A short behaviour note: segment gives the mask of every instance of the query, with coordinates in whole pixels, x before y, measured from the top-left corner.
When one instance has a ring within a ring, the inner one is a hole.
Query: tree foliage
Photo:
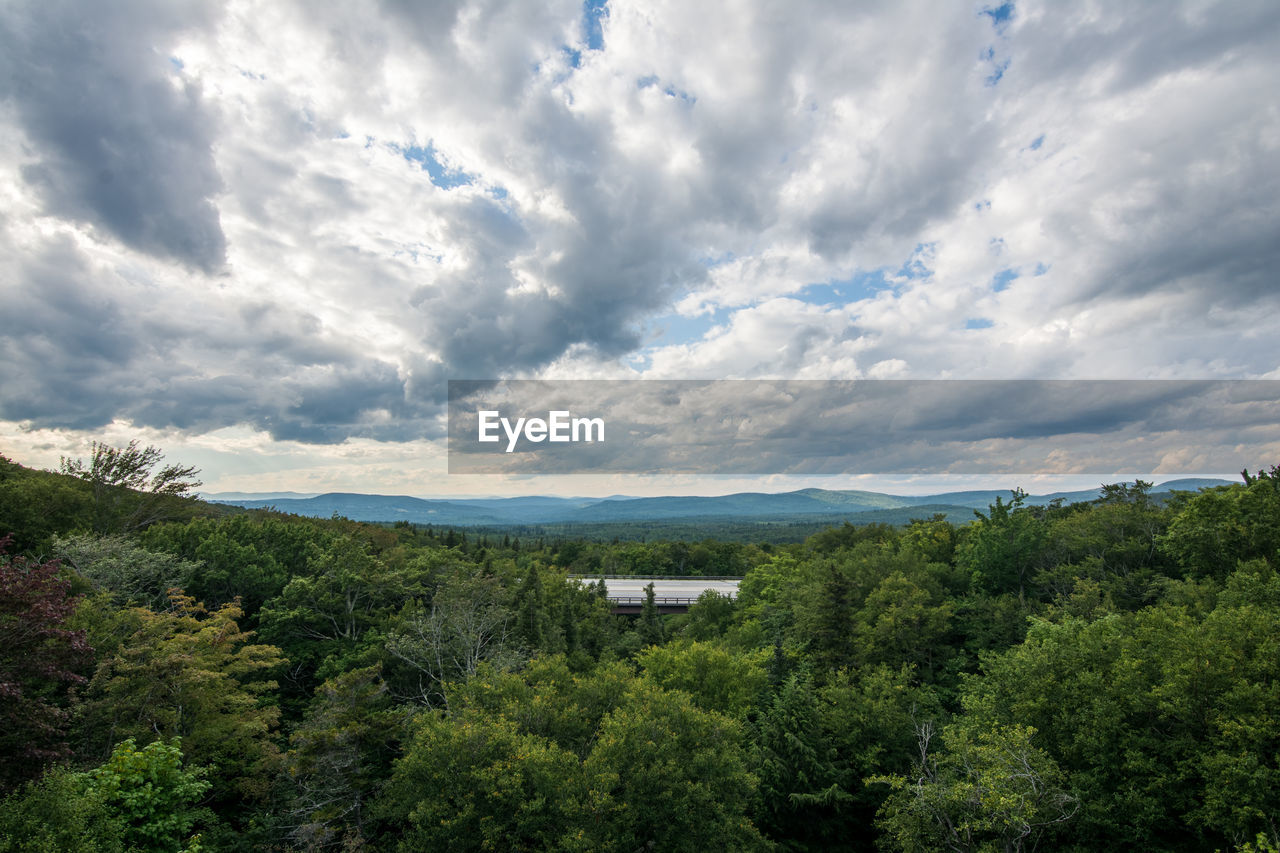
[[[0,804],[0,850],[200,850],[644,849],[1273,851],[1280,846],[1280,531],[1279,469],[1260,470],[1237,485],[1169,496],[1143,482],[1106,484],[1095,502],[1039,505],[1017,490],[962,527],[939,515],[898,526],[844,524],[794,544],[714,542],[710,523],[687,542],[654,540],[657,530],[631,525],[617,541],[558,538],[544,530],[459,530],[232,511],[179,498],[182,469],[156,480],[159,457],[136,443],[54,475],[0,461],[0,525],[12,525],[21,557],[0,557],[0,745],[8,795]],[[613,614],[603,584],[570,577],[571,573],[744,574],[736,600],[707,593],[683,615],[659,613],[655,591],[637,615]],[[135,513],[158,495],[178,517],[167,522]]]
[[[119,448],[97,441],[93,442],[89,461],[61,457],[60,472],[91,484],[93,508],[93,530],[99,533],[126,532],[142,528],[175,515],[181,506],[181,500],[190,497],[201,484],[194,476],[200,472],[195,467],[175,464],[162,465],[164,454],[154,446],[139,447],[138,440],[132,440],[125,448]]]
[[[514,619],[505,594],[494,577],[475,576],[471,578],[456,578],[439,587],[428,608],[413,611],[388,637],[386,651],[407,666],[416,682],[414,698],[429,707],[447,703],[448,684],[475,675],[482,663],[489,663],[501,669],[514,666],[519,661],[519,653],[515,646]]]
[[[210,786],[202,769],[184,769],[179,737],[168,742],[156,740],[139,750],[133,738],[118,744],[104,764],[88,772],[85,777],[88,796],[102,803],[122,826],[121,840],[127,850],[167,853],[177,850],[198,851],[198,839],[189,836],[202,811],[195,807],[201,796]]]
[[[1063,774],[1050,757],[1032,743],[1035,730],[1020,726],[992,729],[974,728],[959,724],[948,727],[943,733],[944,747],[936,749],[933,724],[925,723],[918,727],[919,753],[911,776],[882,776],[869,780],[888,784],[893,792],[881,809],[878,822],[885,831],[886,846],[909,853],[945,850],[961,852],[1000,851],[1011,853],[1036,849],[1074,816],[1078,803],[1065,788]]]
[[[329,680],[318,688],[312,705],[291,736],[284,767],[295,791],[286,816],[290,841],[307,850],[341,849],[346,851],[364,845],[370,837],[369,810],[397,746],[401,715],[392,706],[388,690],[377,666],[349,671]]]
[[[69,755],[65,736],[72,690],[86,680],[80,671],[91,658],[92,649],[87,645],[84,632],[67,627],[67,621],[77,605],[78,597],[70,593],[70,582],[61,575],[58,561],[37,562],[8,554],[10,537],[0,538],[0,791],[36,775],[47,762]]]
[[[278,685],[270,676],[285,663],[276,647],[248,643],[252,635],[236,625],[242,611],[230,604],[211,612],[187,596],[174,594],[170,611],[158,613],[144,608],[131,608],[125,614],[133,629],[114,654],[100,661],[86,695],[85,730],[98,743],[114,744],[122,738],[180,737],[187,754],[199,763],[216,766],[214,795],[252,799],[267,796],[280,754],[273,737],[280,711],[261,700]]]

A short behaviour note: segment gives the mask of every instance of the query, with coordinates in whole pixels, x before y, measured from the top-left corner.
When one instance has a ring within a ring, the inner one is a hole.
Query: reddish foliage
[[[72,691],[86,679],[77,672],[93,657],[83,631],[66,629],[65,622],[76,608],[79,598],[70,594],[70,582],[59,576],[60,566],[56,559],[40,563],[7,553],[12,539],[8,536],[0,538],[0,790],[39,774],[45,764],[68,755],[64,732]]]

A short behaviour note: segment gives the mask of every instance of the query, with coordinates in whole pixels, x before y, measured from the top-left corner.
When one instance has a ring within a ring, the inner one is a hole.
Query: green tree
[[[1205,489],[1176,505],[1176,513],[1159,544],[1160,549],[1193,577],[1209,577],[1222,580],[1242,561],[1261,558],[1273,562],[1280,558],[1280,477],[1260,472],[1256,477],[1251,476],[1246,484]]]
[[[322,549],[316,548],[309,558],[306,574],[293,578],[263,612],[261,622],[265,634],[283,640],[289,637],[318,641],[327,645],[355,643],[383,617],[397,609],[411,597],[406,579],[391,571],[371,553],[367,544],[353,537],[342,537]]]
[[[173,517],[184,508],[183,500],[193,497],[193,491],[202,484],[193,477],[200,472],[194,467],[169,464],[155,470],[164,461],[163,452],[152,446],[140,448],[136,439],[122,449],[94,441],[89,461],[61,457],[60,472],[91,484],[93,507],[93,530],[99,533],[126,532],[142,528],[161,520]]]
[[[251,632],[242,631],[236,623],[242,612],[231,604],[210,613],[188,597],[175,594],[171,612],[160,613],[136,607],[124,612],[134,628],[114,653],[100,661],[86,697],[84,734],[92,741],[115,743],[121,738],[181,737],[186,753],[198,763],[215,766],[214,795],[222,800],[265,798],[280,758],[272,737],[279,710],[261,700],[278,685],[269,676],[285,663],[276,646],[250,644]]]
[[[930,676],[935,666],[946,653],[945,639],[950,627],[953,606],[943,599],[943,593],[936,583],[922,585],[901,571],[894,571],[869,594],[858,614],[861,643],[857,655],[865,662],[890,664],[896,666],[904,663],[917,666]]]
[[[637,678],[630,664],[619,661],[599,664],[585,674],[574,673],[563,655],[547,655],[535,659],[519,672],[503,672],[484,664],[475,676],[454,686],[451,706],[477,709],[488,715],[505,717],[516,722],[522,731],[549,739],[581,759],[586,757],[594,743],[603,717],[620,706]]]
[[[406,668],[411,679],[411,698],[429,707],[448,703],[448,684],[474,675],[482,663],[488,663],[499,669],[511,668],[521,660],[513,636],[514,618],[508,603],[508,593],[495,577],[477,575],[469,578],[454,577],[437,589],[429,607],[413,610],[392,629],[386,641],[386,651]]]
[[[842,785],[842,774],[836,758],[836,749],[822,726],[817,697],[808,679],[790,676],[760,712],[753,724],[752,766],[760,781],[758,823],[762,831],[785,849],[797,850],[848,849],[840,811],[853,797]]]
[[[775,555],[767,561],[752,567],[739,583],[738,602],[747,616],[757,617],[767,609],[781,609],[788,606],[796,588],[803,579],[802,566],[794,555],[785,553]]]
[[[654,583],[650,582],[645,588],[645,598],[636,628],[643,644],[647,645],[660,644],[664,638],[664,628],[661,616],[656,605],[655,588]]]
[[[721,636],[727,632],[734,622],[736,607],[734,599],[710,589],[704,591],[690,607],[688,614],[688,620],[683,631],[685,635],[694,640],[710,640]]]
[[[72,772],[62,767],[53,767],[38,780],[27,783],[0,802],[0,853],[124,853],[123,838],[125,830],[123,820],[98,797],[89,794],[86,774]]]
[[[589,786],[577,825],[580,835],[566,840],[566,850],[623,851],[643,850],[694,851],[721,849],[743,851],[767,849],[768,845],[745,813],[757,790],[758,780],[750,773],[740,725],[724,715],[698,708],[685,692],[665,690],[639,682],[621,706],[604,717],[596,741],[583,766]]]
[[[822,670],[833,671],[853,664],[856,659],[855,639],[856,635],[855,608],[860,602],[853,580],[842,564],[827,559],[823,564],[823,576],[820,584],[812,588],[807,606],[802,614],[801,627],[803,633],[808,639],[808,652],[815,664]]]
[[[1128,846],[1152,850],[1196,850],[1226,847],[1272,828],[1280,809],[1280,637],[1275,628],[1280,613],[1260,601],[1241,601],[1244,592],[1270,586],[1254,565],[1213,610],[1203,615],[1180,605],[1164,604],[1134,613],[1109,614],[1093,621],[1065,617],[1059,622],[1035,621],[1023,644],[984,661],[984,676],[966,685],[966,715],[994,726],[1024,725],[1039,730],[1038,743],[1069,775],[1081,808],[1070,834],[1074,842],[1089,848]]]
[[[329,680],[318,688],[312,705],[291,736],[284,767],[296,791],[287,813],[291,841],[306,850],[357,849],[371,840],[368,812],[380,785],[389,774],[391,758],[397,744],[402,714],[394,709],[378,666],[350,671]]]
[[[168,742],[156,740],[140,750],[131,738],[116,746],[106,763],[86,773],[89,796],[101,801],[110,812],[118,816],[123,826],[122,840],[126,849],[159,853],[198,850],[198,838],[190,837],[191,830],[203,812],[195,805],[210,786],[201,769],[184,770],[179,738]]]
[[[636,657],[644,677],[667,690],[681,690],[689,694],[697,705],[706,710],[716,711],[740,720],[744,719],[765,687],[767,678],[764,663],[768,653],[764,650],[750,653],[734,653],[710,643],[684,641],[663,646],[650,646]]]
[[[1047,534],[1046,526],[1031,507],[1023,506],[1027,493],[1015,488],[1011,501],[1007,504],[998,496],[985,515],[975,510],[978,521],[971,524],[956,551],[957,565],[968,574],[979,588],[992,593],[1011,592],[1021,596],[1034,572],[1040,567],[1043,549]]]
[[[204,768],[184,769],[179,740],[153,742],[140,750],[131,738],[117,745],[103,764],[87,772],[73,773],[59,766],[0,803],[0,851],[29,853],[167,853],[194,853],[200,849],[199,837],[191,834],[195,825],[211,816],[198,802],[209,786]]]
[[[201,563],[188,561],[167,553],[152,551],[140,546],[133,540],[117,534],[104,536],[88,534],[76,534],[57,538],[53,542],[54,552],[63,562],[76,570],[100,589],[108,591],[119,603],[141,605],[160,611],[169,605],[171,589],[187,590],[190,580],[197,576],[202,567]]]
[[[536,566],[528,565],[515,596],[517,613],[516,634],[529,650],[542,649],[550,621],[540,576]]]
[[[848,847],[860,850],[874,850],[873,836],[864,829],[870,826],[888,793],[883,786],[865,784],[866,777],[901,772],[918,756],[915,729],[918,721],[940,718],[942,712],[939,698],[934,688],[920,684],[913,668],[905,665],[896,668],[882,664],[840,671],[818,689],[817,710],[823,735],[835,750],[835,765],[839,772],[842,787],[852,797],[826,812],[827,821],[835,828],[823,828],[822,835],[843,837]]]
[[[309,574],[313,562],[341,533],[323,522],[306,519],[244,514],[225,518],[196,518],[184,523],[172,522],[151,526],[141,533],[141,543],[150,550],[167,552],[187,561],[201,563],[202,569],[190,578],[184,590],[208,606],[216,607],[239,599],[250,625],[257,622],[259,609],[265,602],[278,596],[290,578]]]
[[[15,554],[47,554],[51,539],[55,535],[90,526],[92,515],[90,489],[81,481],[49,472],[32,470],[17,464],[0,455],[0,537],[12,535]]]
[[[418,560],[394,567],[376,555],[366,540],[353,535],[342,535],[322,544],[309,545],[306,573],[293,577],[278,596],[266,603],[260,612],[259,629],[264,639],[280,647],[291,662],[281,700],[291,709],[298,709],[324,678],[353,666],[369,665],[368,655],[376,654],[400,612],[430,594],[431,567]]]
[[[933,724],[925,723],[919,727],[919,756],[911,776],[882,776],[869,781],[888,783],[893,792],[879,812],[877,821],[886,847],[910,853],[926,853],[943,849],[967,853],[1034,850],[1076,814],[1076,800],[1066,791],[1063,775],[1051,758],[1031,742],[1036,731],[1020,726],[988,730],[952,725],[943,731],[944,749],[935,749]]]
[[[472,710],[450,715],[438,710],[425,712],[415,721],[414,734],[379,803],[379,813],[391,826],[402,827],[398,850],[513,851],[565,849],[560,837],[573,831],[581,791],[581,775],[577,758],[544,738],[521,732],[513,720]]]
[[[1036,584],[1043,592],[1064,598],[1070,595],[1077,579],[1086,578],[1098,584],[1101,592],[1127,608],[1135,608],[1143,603],[1155,576],[1171,571],[1171,561],[1156,547],[1168,524],[1169,513],[1148,495],[1152,484],[1138,480],[1132,484],[1111,484],[1102,486],[1102,497],[1089,504],[1076,504],[1063,510],[1048,522],[1045,567],[1036,574]]]
[[[915,553],[925,561],[930,563],[951,564],[958,539],[956,529],[946,518],[945,514],[935,514],[929,519],[912,519],[901,535],[902,549]]]

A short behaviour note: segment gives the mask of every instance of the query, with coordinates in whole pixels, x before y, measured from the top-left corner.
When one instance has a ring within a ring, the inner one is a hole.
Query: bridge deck
[[[736,599],[740,578],[714,577],[693,577],[605,576],[607,595],[615,613],[639,613],[646,596],[645,587],[650,583],[654,583],[655,603],[661,612],[685,612],[705,590],[713,590],[722,595]],[[589,582],[600,579],[585,576],[572,578],[584,582]]]

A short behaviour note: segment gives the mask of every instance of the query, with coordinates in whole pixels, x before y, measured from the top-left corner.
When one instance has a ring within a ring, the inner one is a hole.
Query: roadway
[[[695,599],[707,590],[713,590],[722,595],[736,597],[740,579],[710,579],[689,577],[680,579],[612,576],[605,579],[609,599],[621,599],[642,598],[646,595],[645,588],[652,581],[656,599]]]
[[[730,598],[736,598],[740,578],[718,577],[709,578],[687,577],[615,576],[604,576],[607,598],[611,603],[613,612],[620,614],[635,614],[640,612],[646,596],[645,587],[652,582],[654,586],[655,604],[660,612],[667,613],[685,612],[703,592],[711,590]],[[571,578],[581,583],[594,582],[600,578],[578,576]]]

